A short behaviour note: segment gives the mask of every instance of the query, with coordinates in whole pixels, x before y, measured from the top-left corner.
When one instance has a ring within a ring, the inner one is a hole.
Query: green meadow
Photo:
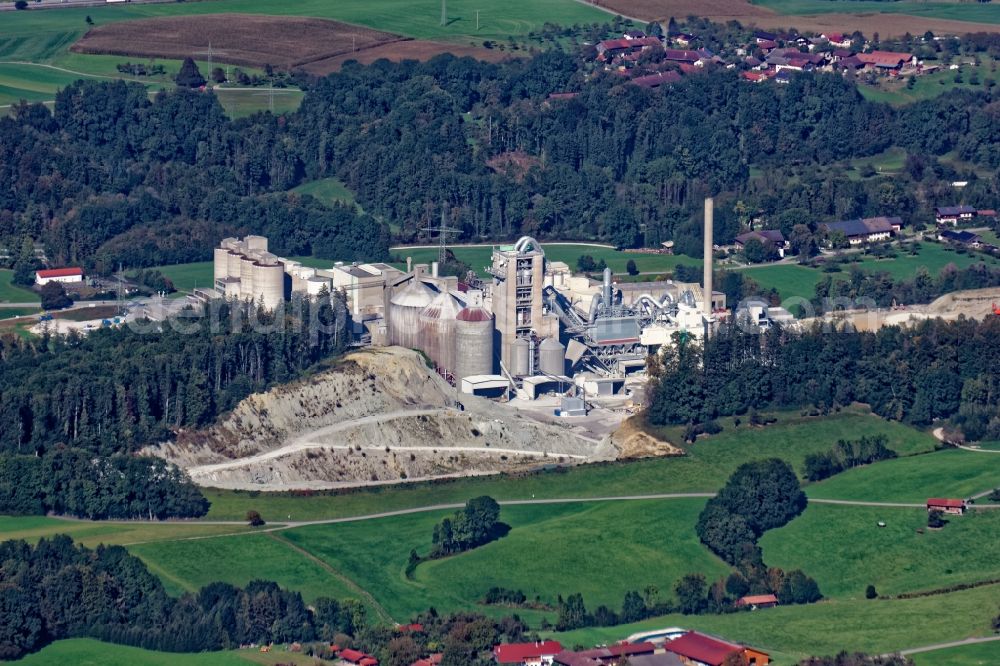
[[[310,665],[317,663],[312,658],[280,649],[265,654],[252,649],[221,652],[197,653],[168,653],[106,643],[91,639],[68,639],[55,642],[37,653],[28,655],[16,663],[25,666],[52,666],[68,664],[75,666],[248,666],[252,664],[275,666],[279,664]]]
[[[340,180],[334,177],[330,177],[314,181],[306,182],[290,191],[294,193],[312,196],[325,205],[330,206],[336,203],[355,204],[354,193],[346,187]]]
[[[866,587],[873,584],[879,594],[891,596],[906,592],[922,591],[1000,578],[1000,558],[996,557],[994,545],[1000,530],[1000,511],[970,511],[964,516],[950,518],[943,531],[926,530],[927,514],[923,508],[911,509],[811,504],[803,514],[784,527],[766,533],[761,540],[765,561],[770,565],[790,569],[801,568],[816,579],[825,596],[864,600]]]
[[[13,271],[8,269],[0,269],[0,302],[19,303],[35,303],[39,302],[39,296],[34,292],[16,285],[12,284]]]
[[[1000,640],[991,642],[967,645],[920,653],[910,656],[917,666],[993,666],[1000,663]]]
[[[730,640],[784,653],[794,658],[802,658],[808,655],[832,655],[842,650],[867,652],[877,654],[991,634],[990,623],[997,611],[997,596],[1000,586],[994,585],[941,595],[902,600],[833,599],[808,606],[789,606],[725,615],[671,615],[648,619],[639,623],[608,628],[592,628],[549,634],[568,645],[590,645],[609,643],[637,632],[673,627],[690,628],[722,636]],[[940,617],[952,618],[949,622],[934,621]]]
[[[925,455],[899,458],[849,470],[823,481],[810,485],[807,489],[808,495],[813,498],[911,503],[921,503],[931,497],[953,497],[964,498],[1000,485],[1000,455],[955,449],[949,449]]]

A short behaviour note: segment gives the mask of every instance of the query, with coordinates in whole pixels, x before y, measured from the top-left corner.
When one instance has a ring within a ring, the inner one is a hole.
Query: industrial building
[[[408,259],[405,271],[387,264],[335,264],[328,269],[310,268],[268,252],[266,237],[226,238],[215,251],[215,288],[205,296],[253,300],[271,309],[294,292],[315,296],[326,290],[343,290],[358,337],[375,345],[396,345],[423,351],[439,373],[462,392],[493,396],[519,395],[529,399],[549,393],[570,399],[559,413],[578,414],[586,411],[585,399],[615,396],[624,390],[625,376],[644,369],[648,354],[680,339],[702,339],[714,330],[726,306],[724,294],[712,291],[712,201],[708,198],[705,209],[705,286],[671,281],[615,284],[611,270],[605,270],[602,281],[573,275],[565,263],[548,261],[539,242],[527,236],[513,244],[494,247],[485,283],[438,274],[439,263],[413,265]]]

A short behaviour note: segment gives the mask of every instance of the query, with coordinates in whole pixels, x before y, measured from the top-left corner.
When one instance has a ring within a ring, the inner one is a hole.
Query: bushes
[[[828,452],[807,455],[804,462],[804,476],[811,481],[818,481],[829,477],[851,468],[897,457],[896,453],[886,446],[887,439],[883,434],[871,437],[864,436],[858,440],[849,441],[841,440]]]
[[[430,557],[436,558],[468,550],[488,542],[498,537],[500,507],[496,501],[486,495],[468,500],[464,509],[457,511],[451,519],[445,518],[439,524],[435,525],[432,539],[433,547]]]

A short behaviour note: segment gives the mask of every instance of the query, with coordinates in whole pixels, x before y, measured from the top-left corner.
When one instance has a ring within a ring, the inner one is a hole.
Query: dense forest
[[[652,358],[648,417],[655,424],[689,424],[692,434],[714,418],[767,407],[804,407],[826,412],[856,402],[866,403],[880,416],[926,426],[936,419],[946,419],[969,440],[1000,438],[1000,382],[995,368],[1000,367],[1000,317],[980,321],[961,319],[956,321],[928,320],[909,328],[887,327],[873,333],[844,330],[811,330],[800,333],[784,329],[771,329],[763,335],[742,332],[737,326],[724,329],[703,348],[691,342],[666,350],[662,359]]]
[[[19,105],[0,125],[0,245],[18,249],[26,238],[43,241],[53,263],[82,263],[104,269],[120,263],[133,267],[210,258],[210,249],[223,235],[252,232],[270,236],[276,253],[346,259],[385,259],[391,224],[402,241],[416,238],[421,227],[441,220],[464,231],[460,240],[505,239],[527,233],[543,238],[607,239],[620,246],[655,245],[671,238],[679,251],[696,254],[699,247],[698,204],[705,194],[717,194],[716,239],[726,243],[754,216],[791,231],[799,223],[814,232],[821,221],[866,215],[901,215],[909,222],[928,222],[931,205],[961,203],[1000,208],[1000,175],[981,180],[973,169],[1000,167],[1000,104],[986,93],[960,90],[898,109],[864,100],[853,83],[835,74],[796,75],[788,85],[749,85],[734,72],[715,68],[654,92],[603,72],[588,72],[578,56],[551,50],[528,59],[496,64],[443,55],[426,62],[350,64],[339,73],[310,83],[300,110],[279,118],[263,113],[241,120],[228,120],[214,95],[184,90],[158,94],[151,102],[138,84],[79,82],[59,92],[53,113],[41,105]],[[907,169],[890,177],[853,178],[835,162],[874,155],[894,145],[907,150]],[[345,181],[368,214],[286,192],[301,182],[333,176]],[[967,185],[958,195],[949,183],[958,177],[953,159],[964,160]],[[577,92],[571,99],[548,99],[551,92]]]

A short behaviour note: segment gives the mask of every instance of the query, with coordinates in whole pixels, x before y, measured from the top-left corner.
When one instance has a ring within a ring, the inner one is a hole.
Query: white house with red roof
[[[562,645],[558,641],[549,640],[526,643],[500,644],[494,647],[493,656],[497,664],[514,664],[524,666],[551,666],[556,655],[563,651]]]
[[[78,267],[66,267],[68,268],[46,269],[36,271],[35,280],[36,285],[43,286],[51,282],[66,283],[79,283],[83,281],[84,277],[83,269]]]

